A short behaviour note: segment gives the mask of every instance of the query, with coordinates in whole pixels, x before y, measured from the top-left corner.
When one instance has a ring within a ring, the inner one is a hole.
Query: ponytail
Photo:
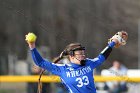
[[[61,60],[66,56],[68,55],[67,51],[65,50],[63,51],[62,51],[60,55],[53,60],[53,63],[57,63]]]
[[[66,50],[65,50],[62,52],[61,53],[58,57],[54,58],[53,63],[57,63],[65,57],[63,56],[67,56],[68,55]],[[41,79],[41,77],[45,71],[45,69],[41,69],[41,71],[39,75],[38,84],[38,89],[37,93],[41,93],[42,91],[42,85],[40,81]]]
[[[56,57],[53,61],[53,63],[57,63],[64,58],[62,57]]]

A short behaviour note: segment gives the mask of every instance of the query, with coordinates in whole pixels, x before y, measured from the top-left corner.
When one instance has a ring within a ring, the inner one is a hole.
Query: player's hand
[[[111,43],[113,40],[116,44],[115,45],[115,48],[117,48],[123,45],[125,45],[128,38],[128,33],[124,31],[119,31],[121,32],[117,32],[113,37],[109,39],[108,43]]]
[[[35,44],[37,36],[33,33],[27,33],[29,34],[25,35],[25,39],[28,44],[30,48],[31,49],[35,48]]]

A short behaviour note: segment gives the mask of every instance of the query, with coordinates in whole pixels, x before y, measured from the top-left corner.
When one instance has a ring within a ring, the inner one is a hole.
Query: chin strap
[[[86,62],[86,60],[81,60],[80,63],[82,66],[85,66]]]
[[[78,61],[80,61],[80,64],[83,66],[85,66],[86,62],[86,60],[80,60],[79,59],[75,57]]]

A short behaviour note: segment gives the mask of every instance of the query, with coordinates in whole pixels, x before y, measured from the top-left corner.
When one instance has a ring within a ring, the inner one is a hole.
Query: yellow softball
[[[36,41],[37,36],[33,33],[29,32],[26,36],[26,40],[25,38],[26,41],[31,43]]]

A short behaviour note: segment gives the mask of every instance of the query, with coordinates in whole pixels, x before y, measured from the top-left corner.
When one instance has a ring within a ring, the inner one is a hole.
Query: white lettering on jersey
[[[79,70],[73,71],[75,70],[71,71],[67,71],[66,73],[67,77],[74,77],[83,75],[90,72],[91,71],[92,71],[91,67],[89,66],[87,67],[85,67]]]

